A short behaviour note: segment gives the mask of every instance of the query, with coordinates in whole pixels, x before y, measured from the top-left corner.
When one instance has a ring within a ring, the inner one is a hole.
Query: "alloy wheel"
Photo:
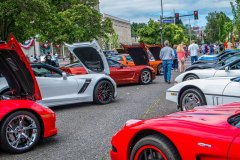
[[[23,115],[18,115],[11,119],[9,123],[7,124],[6,133],[6,138],[9,145],[13,148],[17,150],[24,150],[32,146],[35,142],[39,133],[38,132],[37,125],[34,119],[27,115],[25,115],[21,114]]]
[[[159,75],[163,74],[163,66],[161,65],[159,65],[157,69],[158,69],[158,73]]]
[[[134,160],[167,160],[166,156],[165,156],[161,150],[154,146],[148,145],[149,146],[144,146],[139,149],[136,154]]]
[[[143,84],[147,84],[150,83],[151,79],[151,74],[148,70],[144,70],[141,74],[141,80]]]
[[[102,84],[98,86],[97,91],[98,100],[102,103],[105,103],[111,101],[113,98],[114,90],[112,84],[106,81],[107,82],[100,83]]]
[[[182,106],[183,110],[187,110],[192,109],[198,106],[201,106],[201,102],[200,98],[195,94],[193,93],[189,93],[187,94],[183,97]]]

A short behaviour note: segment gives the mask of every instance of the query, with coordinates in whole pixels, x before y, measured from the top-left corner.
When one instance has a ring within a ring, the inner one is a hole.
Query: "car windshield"
[[[32,67],[32,69],[36,77],[53,77],[51,78],[57,77],[55,78],[59,77],[63,77],[62,76],[61,74],[56,72],[52,70],[50,70],[46,68],[37,66],[38,67]]]
[[[120,63],[111,59],[107,59],[109,67],[120,67],[122,65]]]
[[[240,53],[239,55],[235,55],[228,58],[226,58],[223,60],[217,63],[219,64],[223,65],[222,66],[226,64],[228,64],[236,60],[240,59]]]
[[[240,128],[240,114],[239,114],[237,115],[236,115],[232,117],[229,118],[228,121],[229,124],[235,127]]]
[[[133,60],[130,55],[127,55],[126,57],[127,61],[133,61]]]
[[[110,58],[116,61],[123,61],[122,57],[120,56],[113,56]]]

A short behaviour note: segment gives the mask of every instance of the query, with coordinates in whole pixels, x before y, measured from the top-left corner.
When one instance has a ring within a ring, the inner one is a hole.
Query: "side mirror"
[[[67,73],[66,72],[62,72],[62,74],[63,80],[67,80]]]
[[[225,72],[229,72],[230,71],[230,67],[228,66],[225,67]]]

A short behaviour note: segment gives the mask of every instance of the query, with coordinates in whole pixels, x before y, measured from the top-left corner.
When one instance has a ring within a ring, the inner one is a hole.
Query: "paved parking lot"
[[[89,103],[90,104],[80,104],[53,108],[57,115],[57,119],[58,135],[49,139],[45,140],[32,151],[30,152],[18,155],[11,155],[0,152],[0,159],[21,159],[48,160],[59,159],[102,160],[109,160],[109,151],[111,146],[110,142],[112,135],[122,127],[127,120],[132,119],[144,119],[156,117],[168,114],[176,111],[176,106],[175,104],[165,100],[165,92],[171,85],[165,83],[162,76],[157,76],[157,79],[152,84],[144,86],[140,85],[134,85],[122,86],[118,88],[118,97],[114,102],[108,105],[102,106]],[[173,71],[174,75],[173,80],[177,73]]]

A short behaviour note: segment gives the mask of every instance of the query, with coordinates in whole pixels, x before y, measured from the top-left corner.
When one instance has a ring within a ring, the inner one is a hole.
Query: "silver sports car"
[[[85,68],[89,74],[83,75],[69,75],[62,71],[50,66],[42,64],[33,64],[31,65],[41,91],[42,99],[40,102],[50,107],[53,106],[63,105],[84,102],[94,102],[100,104],[108,104],[117,96],[116,85],[115,81],[110,77],[108,76],[110,72],[108,64],[105,56],[97,42],[93,41],[94,42],[79,43],[67,45],[69,49],[79,60]],[[5,78],[1,77],[0,80],[0,95],[11,94],[11,88],[8,87]]]

